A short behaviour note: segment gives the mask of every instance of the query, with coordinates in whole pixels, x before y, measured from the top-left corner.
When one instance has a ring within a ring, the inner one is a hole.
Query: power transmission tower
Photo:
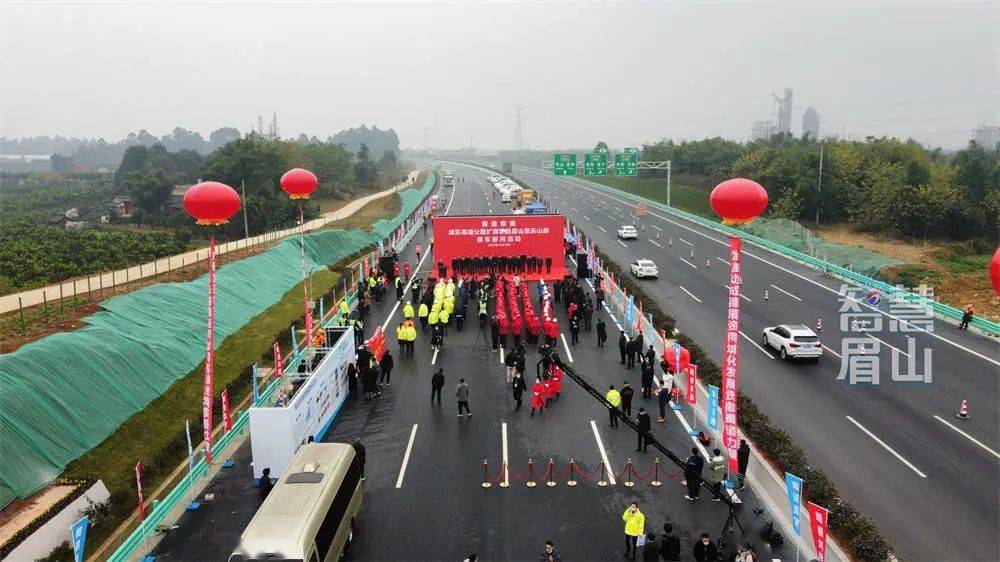
[[[516,114],[515,137],[515,149],[519,150],[523,150],[524,146],[523,137],[523,119],[522,112],[525,108],[525,106],[516,106],[514,107]]]

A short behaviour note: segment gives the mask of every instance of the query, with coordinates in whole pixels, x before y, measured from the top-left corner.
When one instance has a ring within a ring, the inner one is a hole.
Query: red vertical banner
[[[213,235],[210,242],[209,257],[209,282],[208,293],[209,297],[206,358],[204,370],[203,393],[203,426],[206,464],[211,464],[212,458],[211,452],[212,446],[212,417],[214,374],[214,335],[216,279],[215,242]]]
[[[276,376],[280,378],[283,377],[284,368],[283,361],[283,357],[280,348],[279,342],[275,341],[273,345],[274,368]]]
[[[738,367],[740,307],[740,296],[742,283],[741,246],[741,237],[730,237],[730,272],[726,331],[724,345],[724,360],[722,368],[722,408],[724,425],[723,442],[727,450],[730,471],[737,472],[738,468],[737,457],[738,442],[737,423]]]
[[[818,562],[825,562],[825,552],[827,541],[827,537],[828,525],[827,521],[828,517],[828,510],[809,501],[807,504],[811,530],[814,546],[817,556]]]
[[[692,405],[696,404],[697,396],[697,366],[694,364],[690,364],[687,369],[686,394],[686,401]]]
[[[145,510],[142,487],[141,476],[141,472],[142,468],[141,461],[138,461],[135,467],[135,471],[137,487],[138,501],[138,512],[140,521],[145,520]]]
[[[228,389],[226,389],[221,393],[222,411],[225,431],[229,431],[233,428],[231,417],[229,398]]]

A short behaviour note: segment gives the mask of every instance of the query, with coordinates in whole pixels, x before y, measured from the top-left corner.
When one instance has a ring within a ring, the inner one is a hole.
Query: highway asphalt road
[[[681,540],[684,561],[693,559],[691,549],[701,532],[719,535],[727,514],[724,504],[712,502],[704,490],[698,503],[687,502],[677,468],[662,458],[661,488],[650,487],[647,479],[628,489],[619,477],[607,488],[597,488],[595,473],[603,459],[620,475],[631,457],[640,475],[647,475],[657,452],[635,452],[636,435],[625,426],[609,429],[607,410],[572,381],[564,381],[562,398],[543,414],[530,417],[527,403],[516,412],[499,353],[491,350],[487,329],[480,335],[472,306],[463,330],[450,329],[440,355],[430,352],[427,332],[418,334],[415,357],[400,357],[393,336],[388,337],[396,366],[381,399],[369,402],[354,397],[345,405],[325,440],[344,442],[360,436],[367,447],[366,493],[351,560],[461,560],[474,551],[484,560],[537,560],[545,540],[553,540],[566,560],[599,561],[621,559],[624,549],[621,515],[630,501],[637,500],[646,516],[646,530],[656,532],[669,521]],[[217,492],[217,502],[185,518],[155,551],[162,560],[223,560],[231,550],[258,505],[249,482],[246,451],[235,455],[236,466],[208,489]],[[614,339],[603,351],[596,347],[596,332],[582,332],[578,346],[560,342],[560,354],[599,387],[626,381],[639,388],[639,368],[627,371],[620,365]],[[453,200],[448,197],[450,214],[488,214],[493,199],[482,183],[464,171]],[[528,489],[523,479],[530,458],[538,475],[545,474],[547,460],[554,459],[559,473],[566,473],[570,458],[591,475],[574,488],[565,485],[566,476],[557,476],[558,486]],[[670,411],[665,425],[653,423],[653,435],[683,458],[693,445],[682,424]],[[392,335],[403,313],[392,297],[372,306],[365,332],[382,323]],[[472,418],[456,418],[455,384],[464,376],[471,387]],[[488,458],[490,478],[502,475],[500,468],[505,457],[511,470],[510,487],[482,489],[483,460]],[[446,380],[441,408],[430,404],[430,378],[435,368],[443,368]],[[420,233],[403,255],[414,264],[414,243],[428,247],[428,237]],[[759,521],[746,509],[741,509],[741,522],[750,533]],[[642,405],[656,414],[656,400],[643,401],[637,392],[632,414]],[[531,375],[540,356],[530,345],[526,372]],[[745,506],[756,504],[750,489],[739,492]],[[789,542],[778,554],[788,560],[795,557]],[[426,276],[433,262],[426,258],[417,275]],[[562,326],[567,325],[564,308],[555,306]],[[757,544],[763,560],[774,554]]]
[[[831,476],[843,496],[873,518],[905,560],[1000,560],[998,539],[1000,464],[1000,423],[997,406],[1000,351],[997,341],[961,330],[941,320],[935,320],[932,334],[919,330],[909,334],[890,332],[889,302],[878,307],[882,330],[850,334],[839,331],[840,281],[760,248],[744,244],[744,296],[741,325],[745,337],[740,348],[741,388],[804,448],[811,462]],[[620,225],[631,222],[635,204],[627,196],[609,194],[578,178],[557,178],[546,172],[519,168],[513,175],[535,189],[591,237],[599,247],[623,268],[635,258],[649,258],[658,264],[661,278],[644,282],[644,287],[678,323],[677,327],[695,340],[721,363],[727,275],[727,237],[697,224],[655,209],[635,223],[640,232],[639,240],[619,241],[614,233]],[[803,323],[813,328],[822,317],[824,356],[818,363],[788,363],[779,359],[775,350],[760,347],[762,328],[782,323]],[[854,384],[838,379],[844,337],[861,337],[880,347],[880,384]],[[897,354],[903,374],[909,360],[922,373],[924,349],[932,350],[932,382],[895,382],[892,377],[892,354]],[[954,416],[964,395],[969,397],[971,420],[959,420]],[[489,172],[480,168],[443,163],[467,174],[486,176]],[[914,336],[915,349],[908,348],[906,336]],[[863,312],[876,311],[862,304]]]

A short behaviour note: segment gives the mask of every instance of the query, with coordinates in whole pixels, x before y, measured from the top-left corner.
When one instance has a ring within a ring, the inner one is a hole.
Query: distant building
[[[107,210],[121,218],[130,218],[135,210],[135,207],[130,196],[124,195],[120,195],[105,203],[104,205]]]
[[[791,134],[792,126],[792,109],[793,91],[789,88],[784,88],[784,97],[779,97],[773,94],[771,95],[775,98],[777,121],[777,131],[786,134]]]
[[[777,131],[773,121],[754,121],[752,127],[750,137],[750,141],[765,140],[769,140]]]
[[[981,147],[988,149],[995,150],[1000,149],[1000,127],[996,126],[988,126],[984,125],[972,130],[972,139]]]
[[[173,212],[184,212],[183,199],[185,192],[194,184],[187,184],[185,185],[177,185],[173,186],[171,194],[165,205],[167,210]]]
[[[65,212],[65,216],[70,219],[74,220],[79,218],[80,216],[78,208],[71,208]]]
[[[808,134],[808,138],[815,140],[819,139],[820,131],[820,117],[817,110],[812,107],[808,107],[803,115],[802,126],[802,137],[805,138]]]

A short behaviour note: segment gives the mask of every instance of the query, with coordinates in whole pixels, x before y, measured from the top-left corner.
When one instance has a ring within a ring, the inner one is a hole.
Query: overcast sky
[[[667,2],[244,2],[61,2],[0,0],[0,136],[54,135],[117,138],[142,127],[159,136],[179,125],[206,134],[221,125],[247,130],[257,115],[277,111],[282,135],[327,135],[361,123],[396,128],[403,147],[423,147],[425,127],[431,147],[480,147],[512,147],[516,106],[524,106],[524,139],[531,148],[585,147],[603,139],[614,147],[651,142],[664,137],[695,138],[719,135],[745,141],[753,120],[769,119],[774,110],[771,92],[794,89],[793,131],[800,134],[802,111],[813,105],[821,114],[823,134],[911,136],[939,147],[964,146],[974,126],[1000,122],[1000,2],[791,1]]]

